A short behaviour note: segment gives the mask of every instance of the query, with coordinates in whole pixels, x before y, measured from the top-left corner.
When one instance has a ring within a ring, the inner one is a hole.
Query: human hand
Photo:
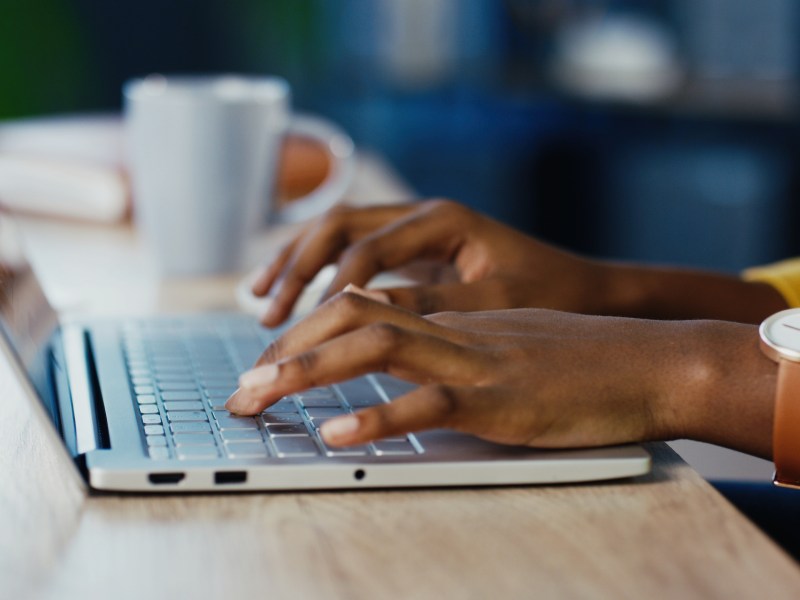
[[[452,310],[468,311],[538,306],[578,312],[601,312],[608,269],[603,263],[592,261],[558,250],[454,202],[438,200],[415,204],[359,208],[340,206],[308,225],[272,262],[252,287],[257,296],[271,295],[272,303],[262,320],[265,325],[276,326],[287,318],[303,289],[325,265],[339,262],[338,272],[322,299],[327,299],[351,284],[363,286],[378,272],[399,268],[420,259],[437,261],[455,268],[457,281],[381,290],[381,297],[390,303],[423,314]]]
[[[548,448],[597,446],[647,440],[693,437],[762,455],[770,452],[772,390],[765,384],[776,370],[758,351],[755,328],[736,324],[705,321],[652,321],[589,316],[534,309],[465,313],[443,313],[424,318],[404,310],[347,291],[330,300],[268,347],[254,369],[240,377],[240,388],[226,405],[233,413],[256,414],[285,395],[380,370],[422,386],[388,404],[329,421],[320,430],[327,444],[354,445],[393,435],[439,427],[453,428],[495,442]]]

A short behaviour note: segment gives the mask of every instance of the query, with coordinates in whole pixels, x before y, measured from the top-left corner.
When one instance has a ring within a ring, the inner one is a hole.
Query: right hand
[[[602,295],[607,283],[609,267],[554,248],[452,201],[436,200],[415,204],[356,208],[340,205],[309,224],[270,264],[254,284],[253,291],[257,296],[271,295],[272,304],[261,320],[266,326],[276,326],[286,320],[303,289],[324,266],[338,261],[338,272],[323,297],[323,302],[349,285],[364,286],[378,272],[396,269],[418,260],[434,260],[455,268],[457,281],[383,290],[374,297],[421,314],[449,311],[467,311],[530,307],[541,307],[573,312],[603,312]]]
[[[499,443],[546,448],[588,447],[653,440],[687,438],[714,443],[765,457],[770,457],[777,368],[758,348],[756,327],[726,322],[698,320],[668,321],[591,316],[535,309],[441,313],[424,317],[347,291],[326,302],[268,346],[254,368],[240,376],[240,386],[225,405],[235,414],[256,415],[286,395],[379,371],[419,384],[418,388],[388,403],[329,420],[320,429],[327,444],[346,446],[425,429],[448,427]]]

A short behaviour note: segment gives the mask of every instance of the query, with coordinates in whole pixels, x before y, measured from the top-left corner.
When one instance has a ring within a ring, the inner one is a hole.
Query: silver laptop
[[[637,445],[588,450],[544,451],[492,444],[467,435],[441,430],[399,436],[352,448],[328,448],[317,433],[323,420],[391,400],[409,390],[409,385],[380,373],[286,397],[253,419],[232,416],[224,410],[225,400],[236,389],[238,374],[251,366],[275,333],[260,327],[252,317],[234,314],[118,320],[59,321],[25,259],[9,218],[0,215],[0,360],[10,361],[36,409],[56,432],[92,489],[145,492],[471,486],[577,482],[638,476],[650,471],[650,455]]]

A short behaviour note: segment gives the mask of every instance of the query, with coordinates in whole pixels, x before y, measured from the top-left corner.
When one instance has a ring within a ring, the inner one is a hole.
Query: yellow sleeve
[[[768,265],[749,268],[742,273],[742,278],[746,281],[754,281],[766,283],[774,287],[782,296],[790,307],[800,307],[800,258],[794,258]]]

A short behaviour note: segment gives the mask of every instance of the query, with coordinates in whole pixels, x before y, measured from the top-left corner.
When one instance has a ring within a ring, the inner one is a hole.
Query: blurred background
[[[796,222],[797,79],[800,74],[800,5],[793,0],[653,0],[637,2],[590,0],[150,0],[108,2],[101,0],[3,0],[0,13],[0,120],[75,112],[90,113],[119,111],[122,81],[153,72],[182,73],[231,72],[282,75],[293,84],[295,107],[328,115],[346,128],[361,146],[381,152],[422,196],[449,196],[561,245],[596,255],[706,267],[731,271],[800,252],[790,224]]]

